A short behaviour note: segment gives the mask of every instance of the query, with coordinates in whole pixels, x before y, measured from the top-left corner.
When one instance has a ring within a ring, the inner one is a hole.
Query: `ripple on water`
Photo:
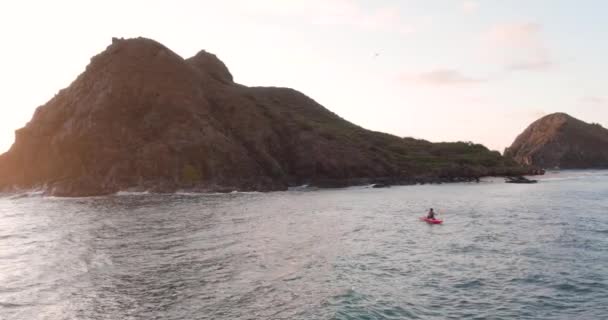
[[[577,179],[566,178],[523,188],[500,183],[468,184],[394,188],[383,190],[358,188],[318,191],[294,191],[268,194],[168,195],[128,194],[82,199],[54,199],[35,194],[0,197],[0,319],[17,319],[134,319],[576,319],[608,319],[608,254],[608,215],[608,176],[577,175]],[[417,220],[430,206],[443,208],[446,224],[432,227]]]

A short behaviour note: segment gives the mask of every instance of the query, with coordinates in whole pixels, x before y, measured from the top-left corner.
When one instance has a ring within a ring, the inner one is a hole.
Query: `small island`
[[[530,165],[550,169],[556,168],[567,169],[593,169],[608,168],[608,130],[596,123],[589,124],[564,113],[556,113],[544,117],[531,124],[514,142],[511,147],[505,149],[505,156],[513,159],[523,165]]]

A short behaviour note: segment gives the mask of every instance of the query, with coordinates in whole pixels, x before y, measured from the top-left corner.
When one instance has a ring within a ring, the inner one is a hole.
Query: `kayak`
[[[442,224],[443,222],[443,220],[435,219],[429,219],[425,217],[420,217],[420,220],[424,221],[430,224]]]

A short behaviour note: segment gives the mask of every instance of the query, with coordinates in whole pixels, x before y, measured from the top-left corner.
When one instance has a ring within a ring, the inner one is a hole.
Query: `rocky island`
[[[397,184],[472,180],[491,175],[500,176],[528,174],[534,168],[520,165],[476,143],[436,143],[366,130],[341,118],[302,93],[288,88],[248,87],[235,83],[229,70],[215,55],[202,51],[188,59],[184,59],[161,44],[149,39],[114,39],[106,50],[93,58],[82,74],[70,85],[37,110],[29,123],[15,132],[15,142],[9,151],[0,156],[0,189],[7,191],[37,188],[56,196],[85,196],[111,194],[121,190],[145,190],[153,192],[173,192],[178,190],[209,191],[262,191],[283,190],[291,186],[309,184],[324,187],[333,187],[367,183]]]
[[[600,124],[589,124],[563,113],[556,113],[544,117],[531,124],[515,141],[505,152],[505,156],[513,159],[522,165],[531,165],[546,168],[579,169],[602,168],[608,168],[608,129],[603,128]]]

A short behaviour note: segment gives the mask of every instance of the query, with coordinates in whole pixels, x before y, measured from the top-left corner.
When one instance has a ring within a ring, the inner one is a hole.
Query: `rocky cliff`
[[[608,130],[597,124],[589,124],[563,113],[556,113],[544,117],[531,124],[515,141],[512,146],[505,151],[505,156],[514,159],[520,164],[531,165],[547,168],[557,167],[566,169],[583,168],[608,168]]]
[[[83,73],[67,88],[62,90],[46,104],[38,108],[30,122],[16,133],[15,143],[9,151],[0,157],[0,186],[3,190],[41,188],[52,194],[62,196],[81,196],[107,194],[126,189],[149,190],[155,192],[170,192],[181,189],[204,191],[243,190],[283,190],[289,186],[308,183],[323,186],[338,186],[379,180],[400,183],[421,181],[469,179],[487,175],[519,174],[529,170],[516,165],[482,146],[469,143],[446,143],[438,144],[369,131],[344,120],[303,94],[291,89],[267,87],[263,88],[248,87],[235,83],[229,70],[216,56],[204,51],[189,59],[184,59],[154,40],[138,39],[114,39],[106,50],[93,58]]]

